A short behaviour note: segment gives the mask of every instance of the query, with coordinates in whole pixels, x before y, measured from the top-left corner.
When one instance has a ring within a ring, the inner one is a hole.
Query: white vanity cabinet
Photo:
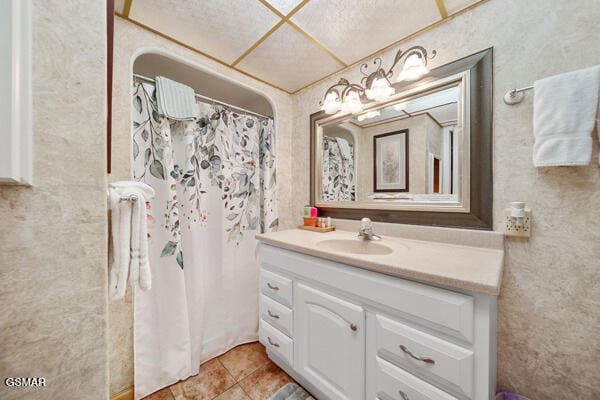
[[[496,320],[496,296],[460,291],[427,285],[260,243],[259,248],[261,283],[260,341],[266,346],[270,358],[320,400],[490,400],[494,398],[495,382]]]
[[[320,389],[331,400],[362,400],[364,395],[365,353],[365,312],[362,306],[355,304],[302,283],[296,283],[294,287],[296,298],[294,306],[296,326],[295,335],[296,340],[294,368],[309,381]]]

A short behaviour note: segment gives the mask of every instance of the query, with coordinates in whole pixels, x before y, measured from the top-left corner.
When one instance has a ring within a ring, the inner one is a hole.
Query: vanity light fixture
[[[378,57],[374,59],[373,63],[376,67],[374,72],[368,73],[369,63],[361,64],[360,70],[363,75],[361,84],[351,83],[346,78],[341,78],[338,82],[327,89],[323,100],[319,103],[326,114],[334,114],[341,110],[342,112],[356,114],[361,112],[365,104],[371,101],[381,101],[393,95],[395,91],[390,80],[394,77],[394,69],[404,58],[402,70],[397,75],[395,82],[416,80],[428,73],[427,60],[435,57],[436,51],[432,51],[430,56],[425,48],[421,46],[414,46],[404,51],[400,50],[395,54],[394,62],[387,72],[382,67],[382,59]]]
[[[345,113],[350,113],[355,114],[361,112],[363,108],[363,104],[361,100],[361,94],[356,90],[351,90],[347,92],[347,93],[341,105],[341,110]]]
[[[365,94],[368,99],[377,101],[381,101],[395,94],[395,89],[391,85],[388,79],[383,70],[384,69],[379,68],[375,74],[377,75],[372,81],[370,85],[365,90]]]
[[[416,80],[420,78],[429,72],[429,70],[427,67],[426,57],[423,57],[416,53],[414,53],[406,58],[402,71],[399,73],[396,82],[405,81],[412,81]],[[432,58],[436,54],[434,50],[432,53]]]
[[[333,114],[340,110],[341,106],[338,91],[332,90],[326,94],[324,101],[322,101],[322,109],[328,114]]]

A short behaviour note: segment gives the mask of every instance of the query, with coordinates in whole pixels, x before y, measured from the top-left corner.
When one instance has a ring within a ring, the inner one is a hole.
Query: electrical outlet
[[[505,211],[505,221],[504,228],[506,237],[507,236],[526,237],[530,237],[531,233],[531,209],[525,209],[524,221],[523,225],[515,225],[512,219],[511,214],[511,209],[507,208]]]

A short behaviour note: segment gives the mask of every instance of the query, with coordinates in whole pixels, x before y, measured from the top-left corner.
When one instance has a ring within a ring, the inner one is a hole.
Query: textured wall
[[[289,228],[294,224],[289,208],[292,202],[291,197],[292,188],[291,177],[292,100],[290,95],[266,85],[162,38],[124,20],[117,17],[115,21],[115,43],[113,113],[113,173],[109,177],[110,181],[131,179],[130,173],[131,143],[130,135],[131,125],[131,99],[130,94],[132,65],[134,54],[141,48],[152,47],[161,49],[190,61],[201,65],[244,84],[270,97],[275,107],[277,173],[278,187],[278,200],[281,228]],[[109,342],[110,388],[111,393],[116,393],[133,385],[133,363],[132,304],[131,294],[129,292],[125,299],[120,301],[111,301],[109,305]]]
[[[33,129],[34,141],[33,188],[0,186],[0,302],[2,309],[0,316],[0,396],[3,400],[20,399],[105,399],[108,394],[106,342],[106,231],[107,227],[105,183],[106,85],[105,3],[101,1],[59,1],[33,0]],[[35,389],[10,389],[3,384],[6,376],[46,377],[48,387]]]
[[[600,32],[597,28],[600,12],[597,0],[575,0],[568,2],[557,0],[490,0],[477,8],[453,19],[402,44],[402,49],[417,43],[439,51],[431,66],[441,65],[489,47],[494,46],[494,206],[495,228],[499,229],[504,207],[512,200],[526,200],[534,211],[533,237],[529,241],[510,239],[506,240],[506,265],[503,289],[499,303],[498,383],[500,387],[518,390],[532,399],[562,398],[593,399],[600,397],[600,280],[599,274],[600,230],[595,224],[600,218],[600,169],[597,164],[578,168],[534,169],[531,164],[532,135],[531,130],[531,92],[522,104],[508,108],[502,101],[502,95],[510,88],[528,85],[541,77],[595,64],[600,61]],[[129,175],[129,79],[131,54],[139,47],[150,45],[158,46],[246,83],[272,96],[277,105],[280,205],[283,227],[292,227],[299,219],[303,205],[308,202],[308,116],[318,110],[318,103],[325,89],[341,76],[336,75],[293,96],[291,105],[290,97],[120,20],[116,20],[114,152],[114,179],[127,179]],[[131,304],[127,301],[110,304],[110,336],[111,390],[115,392],[132,384]],[[356,82],[361,78],[355,65],[342,75]],[[385,65],[390,65],[395,49],[384,54]],[[599,156],[596,143],[593,157]],[[290,122],[293,110],[293,128]]]
[[[532,110],[531,93],[526,93],[526,100],[518,106],[506,106],[501,99],[509,88],[525,86],[542,77],[600,63],[600,6],[597,0],[491,0],[478,7],[412,39],[398,47],[405,48],[417,44],[439,51],[431,66],[438,66],[492,46],[494,52],[494,227],[500,231],[503,210],[510,201],[524,200],[533,208],[533,237],[529,240],[507,239],[504,281],[499,303],[498,387],[517,390],[532,399],[567,399],[590,400],[600,398],[600,247],[600,168],[597,163],[583,167],[536,169],[532,166]],[[355,82],[360,79],[357,65],[344,72],[306,89],[294,97],[294,170],[293,215],[301,216],[301,206],[308,201],[309,185],[309,115],[318,110],[318,103],[326,88],[343,76]],[[383,54],[385,65],[390,65],[397,48]],[[598,161],[598,146],[595,138],[593,159]]]

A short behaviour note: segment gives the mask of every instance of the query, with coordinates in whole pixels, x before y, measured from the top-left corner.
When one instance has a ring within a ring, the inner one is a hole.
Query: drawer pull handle
[[[403,345],[401,345],[399,346],[401,350],[412,358],[416,360],[421,361],[428,364],[435,364],[435,362],[433,359],[429,358],[420,357],[415,355],[410,351]]]
[[[271,285],[270,283],[267,283],[267,286],[271,289],[275,291],[278,291],[279,289],[279,287]]]
[[[269,310],[267,311],[269,316],[272,318],[278,319],[280,318],[279,315],[273,313]]]
[[[403,400],[410,400],[408,396],[409,395],[405,395],[407,394],[401,390],[398,391],[400,396],[401,396]]]
[[[358,328],[356,324],[352,323],[350,325],[350,329],[353,331],[357,331]]]
[[[271,338],[269,337],[267,337],[268,339],[269,344],[277,348],[278,348],[281,346],[277,343],[273,342]]]

